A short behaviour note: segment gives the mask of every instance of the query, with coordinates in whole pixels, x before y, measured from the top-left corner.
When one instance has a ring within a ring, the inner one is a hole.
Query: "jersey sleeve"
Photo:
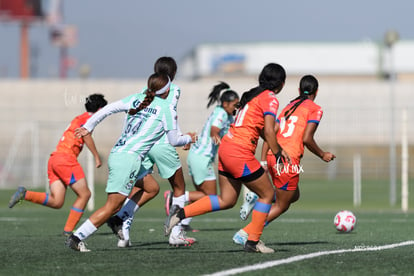
[[[308,121],[306,122],[310,123],[314,123],[319,124],[319,123],[321,119],[323,114],[323,110],[319,107],[312,110],[313,111],[309,114]]]
[[[83,126],[86,129],[90,132],[95,128],[97,124],[98,124],[108,116],[115,113],[128,111],[130,107],[130,101],[131,97],[127,97],[127,98],[117,101],[107,105],[95,113],[94,114]]]
[[[266,95],[265,97],[261,97],[260,102],[260,104],[263,110],[263,116],[267,115],[271,115],[275,117],[275,120],[279,106],[279,102],[275,94],[269,91]]]
[[[220,129],[222,129],[224,128],[228,117],[226,112],[224,111],[218,113],[217,114],[213,120],[211,124],[211,126],[214,126]]]

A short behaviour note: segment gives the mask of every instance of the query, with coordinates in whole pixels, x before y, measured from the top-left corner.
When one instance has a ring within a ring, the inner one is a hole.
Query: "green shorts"
[[[128,196],[132,189],[138,179],[138,171],[141,165],[141,160],[138,154],[128,153],[123,153],[110,153],[108,160],[109,173],[108,178],[106,189],[106,193],[118,193],[123,195]]]
[[[165,143],[160,143],[154,145],[148,153],[144,159],[142,163],[142,167],[149,171],[147,172],[152,174],[154,163],[157,166],[159,175],[163,178],[167,179],[174,175],[175,172],[181,167],[181,163],[178,154],[176,150],[172,145]]]
[[[211,162],[211,158],[203,155],[199,155],[191,151],[190,151],[187,158],[187,163],[189,171],[189,175],[192,176],[194,184],[199,185],[208,180],[216,180],[215,169],[214,162]]]

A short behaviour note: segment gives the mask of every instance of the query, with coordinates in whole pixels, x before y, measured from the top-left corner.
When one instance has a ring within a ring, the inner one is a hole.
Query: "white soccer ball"
[[[351,232],[355,227],[356,222],[356,218],[354,214],[350,211],[346,210],[342,210],[337,213],[334,218],[334,224],[336,229],[341,232]]]

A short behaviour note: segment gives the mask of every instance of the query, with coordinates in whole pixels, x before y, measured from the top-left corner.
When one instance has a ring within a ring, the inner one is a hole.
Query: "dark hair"
[[[169,77],[165,74],[153,73],[148,79],[147,84],[147,88],[145,92],[146,95],[144,99],[139,105],[137,108],[129,109],[128,114],[133,115],[144,109],[151,104],[155,96],[157,91],[163,88],[169,81]]]
[[[239,98],[238,94],[234,91],[230,90],[230,86],[226,83],[224,82],[220,82],[220,83],[214,86],[208,97],[209,101],[207,105],[207,108],[211,106],[213,103],[218,102],[220,101],[221,103],[234,101],[234,100]],[[227,90],[220,97],[221,92],[225,89]]]
[[[85,100],[85,109],[89,112],[95,113],[97,111],[101,108],[107,105],[107,102],[102,94],[90,94]]]
[[[259,86],[255,87],[245,93],[244,92],[240,101],[240,108],[243,108],[248,102],[261,93],[266,90],[270,90],[275,92],[279,92],[283,87],[284,83],[286,79],[286,73],[284,69],[281,65],[274,63],[268,63],[262,70],[258,78],[259,82]]]
[[[300,95],[296,98],[291,101],[291,103],[297,101],[291,108],[284,113],[285,120],[286,120],[292,115],[299,105],[305,101],[309,97],[307,96],[315,94],[318,89],[318,82],[316,78],[314,76],[310,75],[306,75],[301,78],[299,87]]]
[[[177,70],[177,65],[175,60],[171,57],[163,56],[165,57],[162,57],[158,58],[154,65],[154,72],[162,74],[166,74],[170,79],[172,81],[174,80]]]

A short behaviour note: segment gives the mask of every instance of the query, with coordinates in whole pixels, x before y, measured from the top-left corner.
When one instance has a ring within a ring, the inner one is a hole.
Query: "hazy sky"
[[[78,77],[79,65],[88,64],[92,67],[91,78],[142,78],[151,74],[153,62],[160,56],[167,55],[175,57],[178,62],[197,45],[202,43],[269,42],[285,41],[302,42],[322,41],[329,42],[352,42],[364,40],[382,41],[385,31],[391,29],[398,30],[401,40],[414,40],[414,0],[353,0],[343,1],[321,0],[291,0],[287,1],[269,0],[211,0],[207,1],[187,0],[165,1],[130,0],[117,1],[109,0],[64,0],[64,23],[78,26],[78,45],[69,49],[69,53],[77,62],[77,66],[69,71],[69,78]],[[38,23],[30,27],[31,46],[38,49],[38,56],[34,61],[35,77],[57,77],[58,73],[59,52],[57,48],[51,45],[49,38],[49,26]],[[7,77],[15,78],[19,76],[19,25],[15,23],[0,23],[0,78]]]

